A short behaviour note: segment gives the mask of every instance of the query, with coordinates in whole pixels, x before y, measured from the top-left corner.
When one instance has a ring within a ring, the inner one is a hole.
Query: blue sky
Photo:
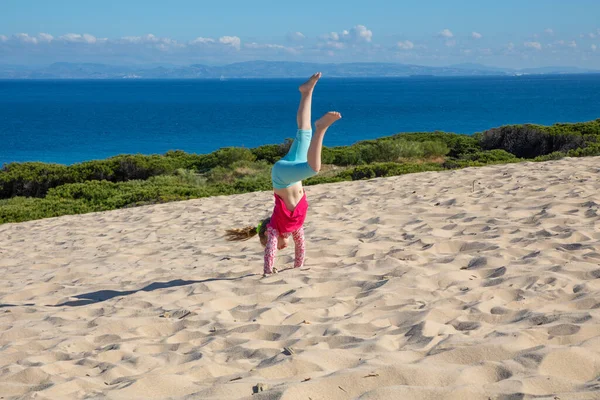
[[[195,63],[218,64],[259,59],[272,60],[331,62],[379,61],[441,66],[459,63],[478,63],[502,67],[575,66],[600,69],[600,0],[559,1],[555,0],[451,1],[312,0],[302,1],[230,0],[225,2],[180,0],[171,2],[148,0],[59,1],[3,0],[0,5],[0,64],[41,65],[59,61],[82,62],[102,62],[112,64],[188,64]]]

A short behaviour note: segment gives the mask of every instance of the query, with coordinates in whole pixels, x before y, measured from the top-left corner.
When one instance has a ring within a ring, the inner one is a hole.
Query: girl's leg
[[[263,273],[266,275],[274,273],[274,267],[275,259],[277,251],[277,240],[279,235],[276,229],[269,226],[267,229],[268,238],[264,256],[264,269]]]
[[[287,154],[283,159],[292,162],[306,162],[307,153],[312,134],[311,121],[311,117],[312,97],[315,86],[321,76],[321,73],[317,73],[312,76],[303,84],[299,88],[301,95],[300,102],[297,113],[297,119],[298,131],[294,140]]]
[[[311,113],[312,95],[316,84],[321,75],[319,72],[310,78],[307,82],[300,86],[301,98],[297,115],[298,131],[296,137],[289,150],[286,156],[275,164],[272,170],[272,180],[274,188],[279,189],[285,188],[295,183],[313,176],[321,170],[321,155],[324,135],[330,125],[342,117],[338,112],[329,112],[316,122],[316,130],[313,136],[311,126]]]
[[[319,172],[321,168],[321,156],[323,139],[327,130],[333,123],[341,118],[341,114],[338,112],[328,112],[314,124],[316,129],[309,146],[307,158],[308,165],[316,172]]]
[[[297,114],[297,121],[298,129],[303,130],[312,130],[311,121],[311,116],[312,96],[315,86],[317,82],[321,76],[321,73],[316,73],[306,82],[299,87],[299,91],[301,92],[301,98],[300,103]]]
[[[301,228],[294,232],[293,233],[293,237],[295,244],[295,259],[294,268],[299,268],[304,265],[305,253],[305,245],[304,230],[302,226]]]

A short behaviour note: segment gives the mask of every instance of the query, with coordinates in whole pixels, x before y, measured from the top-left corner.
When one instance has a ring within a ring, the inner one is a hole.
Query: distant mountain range
[[[415,77],[438,76],[506,76],[552,74],[567,74],[600,73],[600,71],[573,67],[550,67],[519,69],[496,68],[477,64],[461,64],[444,67],[433,67],[403,64],[381,63],[351,63],[325,64],[293,62],[251,61],[218,66],[212,66],[197,64],[186,66],[118,66],[88,63],[56,63],[43,67],[29,67],[10,65],[0,65],[0,79],[244,79],[267,78],[296,78],[305,77],[317,71],[321,71],[329,77]]]

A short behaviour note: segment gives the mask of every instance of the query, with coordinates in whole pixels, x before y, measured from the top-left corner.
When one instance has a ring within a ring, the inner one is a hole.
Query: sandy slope
[[[600,216],[600,157],[533,164],[529,163],[406,176],[307,188],[311,209],[307,223],[307,267],[261,279],[262,255],[258,240],[234,245],[222,240],[223,229],[254,223],[269,211],[273,195],[265,193],[206,199],[0,226],[0,397],[51,399],[94,398],[125,399],[187,398],[192,399],[521,399],[600,399]],[[280,254],[278,265],[292,265],[291,249]],[[252,396],[256,383],[264,384],[265,391]]]

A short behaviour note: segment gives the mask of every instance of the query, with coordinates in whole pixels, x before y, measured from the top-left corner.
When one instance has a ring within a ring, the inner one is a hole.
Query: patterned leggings
[[[273,273],[273,268],[277,251],[277,247],[279,234],[277,230],[269,226],[267,229],[268,237],[267,245],[265,249],[264,262],[264,273],[269,274]],[[294,268],[302,267],[304,263],[305,251],[304,229],[302,227],[291,234],[295,243],[295,259]],[[280,235],[287,238],[291,235],[289,233]]]

